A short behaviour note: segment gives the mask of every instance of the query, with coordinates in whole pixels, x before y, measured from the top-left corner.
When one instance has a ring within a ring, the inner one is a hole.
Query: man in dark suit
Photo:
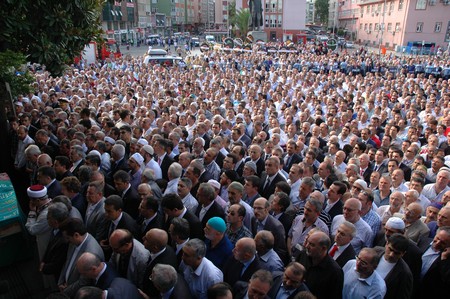
[[[441,227],[437,232],[430,247],[426,250],[422,256],[422,280],[420,298],[442,298],[448,296],[448,286],[450,282],[450,227]]]
[[[351,223],[346,221],[339,225],[335,238],[335,243],[331,247],[329,251],[329,255],[336,261],[341,268],[350,260],[354,259],[356,254],[352,245],[351,242],[356,233],[356,227]]]
[[[112,147],[111,152],[111,159],[112,157],[111,167],[109,172],[107,175],[107,180],[106,180],[109,184],[113,184],[113,179],[114,175],[117,171],[122,170],[128,173],[130,169],[128,165],[128,162],[125,155],[125,147],[121,144],[116,144]]]
[[[168,174],[168,170],[171,164],[174,162],[172,158],[171,159],[167,153],[167,149],[168,145],[167,143],[164,139],[160,139],[155,142],[154,151],[155,155],[155,159],[158,163],[160,166],[162,173],[162,178],[168,181],[169,181]]]
[[[146,198],[141,200],[139,207],[139,211],[140,215],[137,221],[139,228],[139,240],[141,241],[143,237],[150,229],[155,228],[163,228],[163,221],[164,223],[163,215],[159,211],[159,204],[157,200],[152,196]]]
[[[78,260],[76,264],[77,269],[83,279],[89,279],[85,283],[99,288],[103,290],[109,288],[112,282],[115,278],[119,277],[116,271],[112,267],[108,267],[106,263],[101,261],[99,257],[92,253],[86,252],[81,255]]]
[[[289,259],[287,249],[286,242],[285,231],[284,227],[281,222],[271,215],[269,213],[269,207],[270,205],[268,200],[261,197],[254,201],[253,207],[256,221],[252,227],[252,232],[255,236],[260,230],[266,230],[272,232],[275,241],[274,244],[274,249],[284,263],[286,264]]]
[[[189,235],[190,239],[197,238],[202,238],[204,235],[201,223],[197,216],[185,208],[180,197],[177,194],[171,193],[163,196],[161,200],[161,207],[164,211],[167,217],[164,227],[166,231],[169,229],[172,219],[177,217],[186,219],[189,223],[190,231]]]
[[[53,230],[51,237],[40,264],[40,271],[46,275],[53,275],[56,283],[58,279],[67,256],[68,245],[59,229],[60,224],[69,217],[69,212],[66,206],[62,203],[54,203],[48,206],[47,220],[48,224]]]
[[[216,197],[214,188],[209,184],[205,183],[201,183],[199,187],[196,197],[199,203],[197,208],[195,214],[200,220],[202,225],[202,229],[204,229],[208,220],[214,217],[219,217],[225,220],[224,209],[215,201],[215,197]]]
[[[293,140],[291,140],[287,142],[286,149],[287,154],[284,157],[284,165],[283,169],[288,173],[293,164],[297,164],[301,162],[302,160],[301,156],[297,153],[298,149],[297,148],[297,143]]]
[[[217,155],[215,159],[215,161],[222,170],[223,165],[223,161],[225,157],[225,155],[219,150]]]
[[[368,154],[367,154],[364,153],[359,156],[360,166],[360,174],[369,186],[370,182],[370,177],[373,170]]]
[[[56,174],[54,168],[50,166],[42,166],[38,168],[37,177],[38,183],[44,186],[47,186],[47,194],[49,198],[53,198],[57,196],[62,194],[61,186],[60,184],[56,179]]]
[[[235,247],[233,251],[233,256],[231,256],[225,264],[223,269],[223,273],[224,281],[233,286],[237,281],[247,281],[252,277],[253,273],[260,269],[259,260],[256,254],[256,245],[254,239],[244,237],[238,240]]]
[[[40,148],[42,153],[48,154],[52,159],[59,155],[59,147],[58,143],[51,139],[49,134],[46,130],[42,129],[41,129],[36,132],[35,138],[34,138],[37,144]]]
[[[159,293],[152,281],[149,278],[154,268],[158,264],[164,264],[169,265],[173,267],[177,267],[177,259],[176,255],[174,251],[168,244],[168,235],[166,231],[159,229],[152,229],[148,231],[144,238],[144,245],[146,249],[150,251],[150,258],[147,264],[147,268],[145,269],[143,287],[142,291],[148,295],[152,298],[159,294]]]
[[[82,147],[78,145],[72,145],[70,149],[69,157],[71,162],[72,162],[72,166],[69,170],[74,176],[78,177],[78,172],[80,167],[85,163],[84,161],[85,155],[84,151]]]
[[[275,187],[278,182],[282,181],[286,181],[284,177],[278,172],[280,163],[278,157],[272,156],[266,160],[265,165],[265,170],[261,176],[261,184],[259,190],[259,194],[261,194],[263,198],[269,199],[270,195],[272,195],[275,191]]]
[[[332,220],[335,216],[340,215],[343,213],[343,205],[342,198],[345,193],[347,190],[347,188],[345,184],[339,181],[335,181],[329,188],[327,195],[328,199],[325,207],[324,209],[330,216]]]
[[[320,231],[312,233],[308,238],[308,241],[306,247],[306,254],[301,254],[297,261],[306,267],[306,274],[305,276],[306,284],[312,293],[318,298],[342,298],[342,293],[344,277],[342,269],[339,266],[328,254],[328,249],[331,244],[330,240],[327,234]],[[325,288],[324,281],[328,281]]]
[[[261,175],[265,168],[265,162],[263,158],[261,157],[262,153],[262,148],[258,145],[255,144],[251,145],[248,152],[249,152],[249,157],[244,161],[246,162],[251,161],[255,163],[257,168],[256,175],[259,176]]]
[[[111,249],[109,245],[109,238],[112,233],[115,229],[125,229],[131,232],[134,237],[138,235],[137,231],[137,226],[135,221],[130,215],[123,211],[123,204],[122,200],[119,196],[115,195],[110,195],[104,202],[105,216],[108,221],[106,222],[107,232],[107,239],[102,240],[100,243],[105,252],[105,255],[109,258],[111,253]]]
[[[276,192],[270,204],[270,214],[280,221],[284,228],[285,232],[285,236],[287,236],[292,224],[294,217],[293,213],[285,213],[289,207],[291,203],[289,196],[283,192]]]
[[[117,274],[121,277],[128,279],[141,289],[143,285],[144,275],[148,260],[150,256],[150,252],[144,247],[144,245],[134,238],[129,231],[121,229],[116,229],[111,235],[109,239],[109,243],[112,249],[113,253],[108,263],[109,266],[116,270]]]
[[[86,252],[89,252],[99,257],[103,262],[104,258],[103,250],[98,243],[87,231],[82,221],[74,218],[68,218],[59,227],[64,237],[68,240],[69,244],[66,260],[61,272],[58,282],[59,289],[65,294],[70,297],[74,296],[79,287],[78,281],[81,276],[76,267],[76,262],[81,255]]]
[[[104,203],[105,199],[103,195],[103,186],[102,182],[98,181],[94,181],[88,184],[86,196],[88,203],[84,220],[84,222],[88,232],[99,242],[107,238],[108,231],[109,227],[107,226],[108,220],[105,216]]]
[[[186,282],[182,274],[178,273],[173,266],[166,264],[157,264],[153,269],[151,276],[153,284],[160,294],[162,298],[175,299],[181,298],[185,298],[189,299],[192,298],[189,287]]]
[[[422,261],[421,257],[424,251],[420,249],[413,241],[409,240],[407,251],[406,251],[402,258],[406,263],[411,271],[413,276],[413,283],[414,289],[413,294],[419,294],[420,290],[420,284],[422,265]],[[374,246],[385,246],[388,238],[396,233],[405,234],[405,225],[404,221],[400,218],[396,217],[389,218],[384,227],[384,232],[380,232],[376,237],[374,242]]]
[[[234,154],[238,157],[238,159],[234,166],[234,169],[239,176],[240,178],[243,174],[243,169],[245,164],[244,159],[246,155],[246,152],[244,146],[238,145],[236,146],[234,146],[232,152]]]
[[[142,297],[137,288],[137,287],[128,280],[120,277],[116,277],[118,278],[113,279],[108,289],[106,290],[102,290],[97,287],[86,286],[81,288],[77,293],[77,298],[94,298],[117,299],[121,299],[125,298],[130,299],[142,299]]]
[[[382,254],[377,269],[378,274],[385,280],[387,291],[384,299],[408,298],[411,297],[413,289],[413,276],[408,266],[402,258],[408,248],[409,242],[407,238],[400,234],[393,234],[389,239],[384,249],[380,253]]]
[[[302,291],[309,291],[308,287],[303,283],[304,277],[306,271],[303,265],[297,262],[292,262],[285,268],[284,273],[280,273],[277,275],[274,274],[274,281],[272,286],[268,294],[269,298],[280,298],[278,297],[284,294],[287,294],[287,299],[293,299],[296,295],[298,293]]]
[[[254,297],[260,298],[267,299],[271,298],[266,294],[270,291],[273,281],[272,274],[268,271],[260,269],[254,273],[251,277],[249,282],[239,281],[233,286],[233,299],[256,298]]]
[[[387,159],[387,151],[383,148],[381,148],[377,150],[375,154],[375,158],[373,164],[373,171],[377,171],[378,172],[381,174],[388,172],[387,162],[386,157]]]
[[[137,219],[139,214],[138,207],[139,209],[140,198],[138,194],[136,189],[132,188],[130,181],[131,179],[129,174],[122,170],[120,170],[115,173],[113,178],[115,187],[117,191],[117,195],[120,196],[123,202],[123,210],[130,215],[133,219]]]
[[[107,295],[106,299],[121,299],[125,298],[130,299],[141,299],[142,297],[139,292],[136,286],[126,279],[122,278],[118,277],[120,278],[115,278],[111,283],[109,288],[107,290]]]

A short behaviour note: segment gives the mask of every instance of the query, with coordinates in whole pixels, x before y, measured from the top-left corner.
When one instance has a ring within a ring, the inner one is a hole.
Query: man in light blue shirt
[[[377,252],[372,248],[363,248],[355,260],[349,260],[343,268],[344,276],[344,283],[342,295],[343,299],[363,298],[378,299],[383,299],[387,291],[385,281],[375,270],[378,266],[379,258]]]
[[[274,236],[270,231],[264,230],[259,231],[254,238],[259,258],[259,262],[262,269],[272,272],[278,271],[282,272],[284,269],[284,265],[282,261],[278,255],[273,249],[274,243]]]
[[[199,299],[207,299],[207,289],[214,284],[223,281],[223,273],[210,261],[204,257],[206,252],[206,246],[204,242],[199,239],[192,239],[186,243],[182,250],[183,250],[183,255],[182,259],[186,267],[183,274],[193,297]]]

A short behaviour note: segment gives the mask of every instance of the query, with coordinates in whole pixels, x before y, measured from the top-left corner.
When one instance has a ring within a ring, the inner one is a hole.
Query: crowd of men
[[[209,52],[191,60],[200,67],[183,70],[143,64],[143,58],[123,58],[81,70],[71,68],[61,77],[54,78],[44,71],[35,74],[34,92],[17,98],[15,105],[18,116],[9,118],[12,157],[17,176],[26,183],[29,200],[26,228],[36,239],[41,271],[47,288],[73,298],[118,298],[433,298],[445,296],[450,280],[450,123],[450,81],[424,72],[390,72],[381,66],[408,64],[448,65],[448,61],[430,57],[393,57],[388,61],[364,51],[338,53],[318,50],[314,45],[298,46],[299,53]]]

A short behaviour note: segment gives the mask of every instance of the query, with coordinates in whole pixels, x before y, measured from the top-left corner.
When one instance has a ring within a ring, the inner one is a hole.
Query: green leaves
[[[330,0],[316,0],[315,5],[316,12],[320,19],[321,23],[326,25],[328,22],[329,1]]]
[[[86,43],[99,37],[101,33],[100,26],[100,15],[104,1],[99,0],[5,0],[0,2],[0,47],[0,51],[10,50],[25,54],[29,62],[34,62],[46,65],[48,71],[55,75],[60,75],[64,69],[66,63],[70,63],[74,57],[78,56]]]
[[[33,77],[29,73],[25,66],[26,60],[25,56],[19,53],[15,53],[9,50],[4,52],[0,52],[0,82],[7,82],[10,84],[11,90],[13,96],[20,94],[28,93],[31,89],[30,85],[33,81]]]

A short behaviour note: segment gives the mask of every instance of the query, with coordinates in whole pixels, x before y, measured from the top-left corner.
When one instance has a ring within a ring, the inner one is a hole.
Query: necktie
[[[269,176],[266,181],[266,183],[264,187],[264,190],[268,188],[271,182]]]
[[[360,175],[363,176],[364,172],[365,171],[361,169],[360,171]]]
[[[115,225],[112,221],[110,227],[110,228],[108,236],[110,236],[115,229]]]
[[[162,158],[158,157],[158,163],[161,167],[161,159]]]
[[[335,244],[330,251],[329,254],[331,257],[334,257],[335,254],[338,249],[338,246]]]

